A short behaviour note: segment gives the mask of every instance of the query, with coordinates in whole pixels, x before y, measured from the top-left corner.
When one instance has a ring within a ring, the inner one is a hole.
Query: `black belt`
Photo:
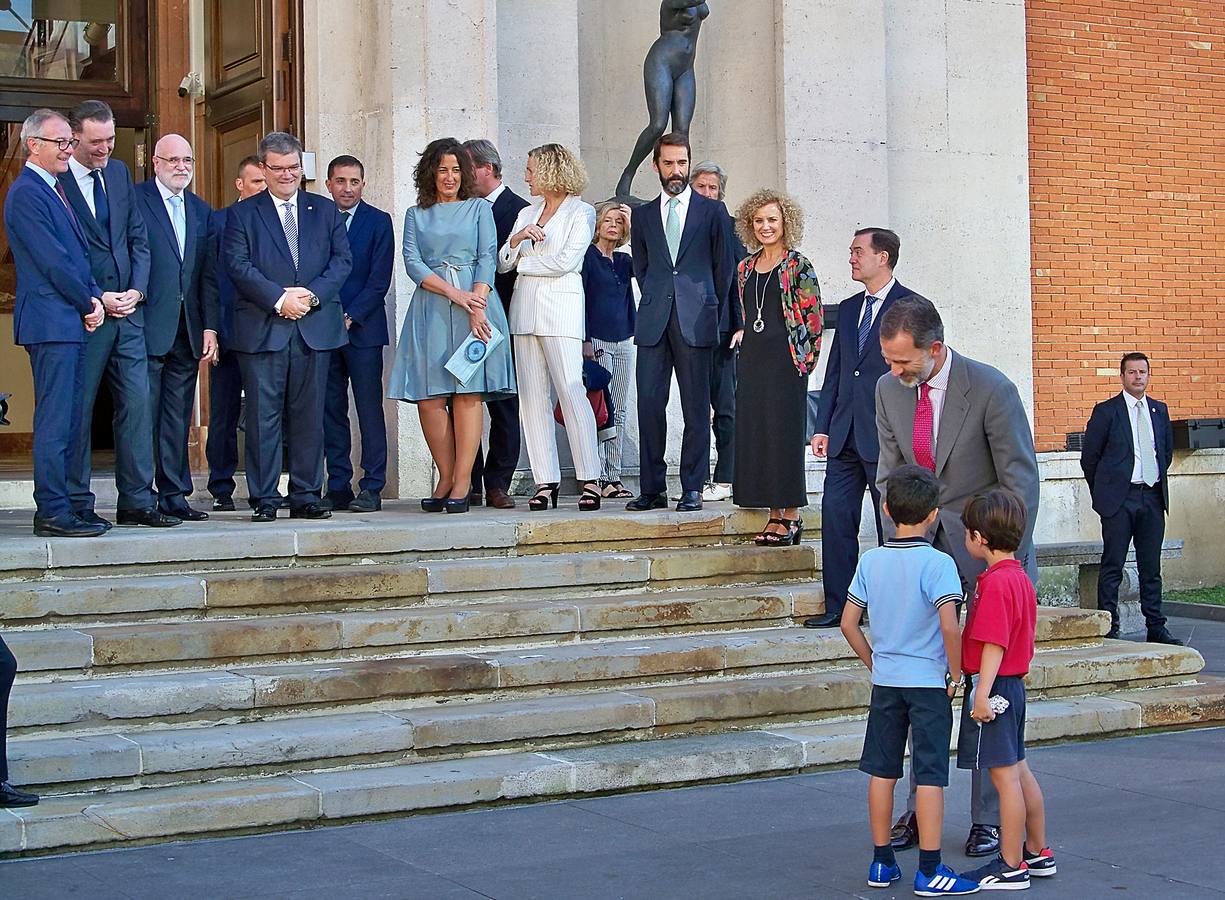
[[[1131,489],[1143,491],[1157,491],[1162,489],[1162,482],[1158,481],[1155,485],[1149,486],[1141,482],[1129,484]]]

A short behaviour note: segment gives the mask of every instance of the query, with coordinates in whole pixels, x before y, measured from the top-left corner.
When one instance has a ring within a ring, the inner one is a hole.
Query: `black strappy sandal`
[[[559,489],[559,483],[537,485],[535,495],[528,501],[528,509],[534,511],[543,511],[550,508],[550,502],[552,508],[556,509]]]
[[[625,488],[623,484],[619,481],[614,481],[604,482],[601,490],[601,494],[604,499],[629,499],[635,496],[632,492]]]
[[[787,527],[787,532],[783,534],[772,532],[765,533],[766,539],[764,543],[767,546],[795,546],[800,544],[803,531],[803,524],[802,519],[790,519],[782,518],[777,521]]]
[[[768,530],[771,525],[780,524],[784,523],[784,519],[771,517],[769,518],[763,531],[754,538],[754,543],[759,546],[764,546],[770,544],[772,537],[782,537]]]
[[[579,511],[596,511],[600,509],[602,497],[598,486],[598,482],[594,481],[582,482],[582,491],[578,504]]]

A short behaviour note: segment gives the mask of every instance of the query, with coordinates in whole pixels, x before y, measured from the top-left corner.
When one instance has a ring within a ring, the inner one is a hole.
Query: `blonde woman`
[[[557,505],[560,476],[553,417],[552,391],[558,397],[581,491],[579,510],[599,510],[601,498],[598,483],[600,472],[595,418],[582,381],[585,311],[581,269],[595,229],[595,209],[579,197],[587,182],[585,170],[574,154],[560,144],[547,144],[529,151],[525,177],[534,201],[520,211],[509,238],[498,254],[498,272],[518,271],[510,314],[520,398],[520,413],[529,461],[537,487],[528,509],[540,511]]]
[[[740,205],[735,218],[739,238],[753,252],[738,265],[738,286],[744,326],[732,336],[732,345],[740,347],[736,400],[734,502],[741,507],[770,509],[769,518],[756,543],[769,546],[799,544],[804,528],[797,509],[807,504],[805,469],[807,379],[818,359],[822,329],[822,311],[819,288],[812,264],[796,248],[803,236],[803,217],[799,206],[784,193],[768,189],[757,191]]]
[[[586,337],[583,347],[584,357],[595,360],[612,375],[611,390],[614,413],[615,436],[598,444],[601,463],[600,487],[602,496],[608,499],[628,499],[634,496],[621,482],[621,463],[628,409],[629,386],[634,372],[635,350],[633,339],[636,321],[636,308],[632,283],[633,273],[632,256],[616,249],[628,242],[630,234],[629,208],[611,199],[596,206],[596,230],[591,244],[587,249],[582,272],[586,312]]]

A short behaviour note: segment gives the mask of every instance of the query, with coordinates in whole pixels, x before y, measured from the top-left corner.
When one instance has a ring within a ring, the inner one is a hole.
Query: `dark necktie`
[[[72,208],[62,185],[57,179],[55,183],[55,190],[58,195],[64,204],[70,218],[74,224],[79,226],[75,213]]]
[[[933,415],[933,407],[930,397],[930,386],[925,382],[919,386],[919,394],[914,417],[912,442],[915,464],[928,469],[934,473],[936,468],[932,445]]]
[[[94,182],[93,189],[93,199],[95,219],[105,232],[109,229],[110,213],[107,197],[103,182],[101,170],[95,169],[90,173]]]
[[[351,213],[350,211],[344,211],[341,213],[342,221],[347,231],[349,224]]]
[[[863,314],[859,324],[858,335],[858,353],[862,356],[869,335],[872,327],[872,313],[873,305],[877,298],[867,293],[865,297]]]

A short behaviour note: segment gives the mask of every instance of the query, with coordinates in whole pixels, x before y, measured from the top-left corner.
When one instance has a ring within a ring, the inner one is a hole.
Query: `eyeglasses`
[[[297,164],[288,166],[277,166],[264,163],[263,166],[267,171],[275,175],[283,173],[296,173],[300,172],[302,168],[301,164]]]
[[[185,157],[163,157],[154,155],[154,158],[176,167],[180,165],[190,166],[194,165],[195,159],[189,156]]]
[[[48,138],[40,136],[32,136],[33,139],[56,144],[60,152],[74,149],[80,144],[80,140],[75,138],[71,139],[53,138]]]

